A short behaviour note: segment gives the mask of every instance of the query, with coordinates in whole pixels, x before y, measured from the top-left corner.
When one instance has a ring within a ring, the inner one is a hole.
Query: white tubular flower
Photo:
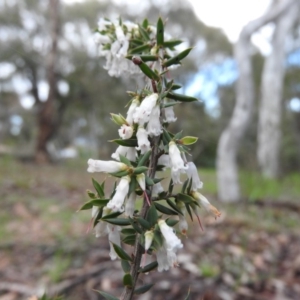
[[[174,184],[179,183],[181,183],[180,178],[180,173],[184,173],[188,167],[184,165],[184,162],[182,158],[179,150],[175,142],[171,141],[169,144],[169,155],[171,168],[171,173],[172,179]]]
[[[161,272],[164,270],[168,271],[170,267],[174,267],[178,266],[176,253],[173,251],[168,250],[166,244],[164,240],[163,246],[157,250],[156,254],[157,258],[158,266],[158,271]]]
[[[126,176],[122,177],[116,189],[116,191],[112,199],[108,202],[107,207],[115,211],[123,212],[123,206],[126,195],[127,196],[129,189],[129,184],[131,179],[130,176]]]
[[[152,110],[155,106],[158,98],[158,94],[156,93],[154,93],[150,95],[144,98],[144,99],[140,105],[141,106],[137,107],[133,116],[134,122],[139,124],[142,125],[146,123],[150,120],[150,115],[152,111]]]
[[[112,173],[124,170],[125,170],[129,167],[125,164],[120,162],[112,161],[106,161],[89,159],[88,162],[88,167],[87,171],[91,173],[97,172],[101,172]]]
[[[159,136],[162,132],[162,127],[160,121],[160,109],[159,105],[156,105],[151,112],[149,121],[147,125],[147,133],[151,136]]]
[[[191,179],[192,177],[192,191],[196,191],[197,189],[201,189],[203,187],[203,183],[200,179],[198,173],[198,171],[194,163],[192,162],[188,162],[187,164],[188,168],[186,172],[187,172],[188,178]]]
[[[146,188],[145,178],[145,174],[143,173],[139,174],[136,176],[137,182],[138,180],[139,185],[144,192]]]
[[[125,204],[125,215],[130,216],[132,219],[133,215],[135,206],[136,197],[136,193],[134,192],[132,192],[129,196]]]
[[[92,213],[91,211],[92,218],[94,218],[98,215],[99,209],[99,207],[97,206],[93,206],[92,209]]]
[[[122,139],[128,139],[132,137],[133,133],[133,127],[131,126],[129,126],[125,124],[123,124],[119,130],[118,129],[119,135]]]
[[[161,272],[165,270],[169,270],[169,263],[168,258],[167,251],[163,245],[162,247],[157,250],[156,254],[158,265],[158,272]]]
[[[129,125],[133,125],[133,116],[137,107],[138,107],[139,103],[138,99],[135,98],[131,103],[131,104],[127,112],[127,116],[126,120]]]
[[[99,221],[96,225],[95,228],[95,232],[96,238],[106,235],[108,232],[107,225],[108,223],[103,221]],[[112,211],[109,208],[105,207],[104,206],[102,217],[109,214]]]
[[[160,182],[159,182],[155,184],[154,183],[152,190],[152,195],[155,196],[163,192],[164,190]]]
[[[167,225],[165,221],[161,219],[161,220],[158,221],[158,224],[161,232],[164,238],[166,245],[166,249],[169,251],[173,252],[183,247],[183,244],[182,244],[180,239],[177,237],[172,228]]]
[[[135,161],[136,157],[136,151],[134,147],[129,147],[121,146],[121,145],[116,149],[115,153],[112,154],[111,157],[119,161],[120,159],[120,155],[127,157],[130,161]]]
[[[210,203],[205,196],[204,197],[201,193],[194,191],[192,191],[191,194],[194,199],[198,200],[199,204],[203,206],[208,212],[210,212],[216,216],[214,217],[220,217],[221,215],[221,214],[217,209],[217,208],[210,204]]]
[[[158,165],[162,165],[168,168],[169,167],[171,167],[170,163],[170,159],[169,155],[165,154],[164,154],[160,156],[158,160]]]
[[[151,149],[150,145],[150,141],[148,140],[148,136],[147,132],[143,127],[139,127],[136,135],[137,137],[138,147],[136,149],[141,151],[141,154],[143,154],[150,150]]]
[[[164,122],[171,123],[176,121],[178,119],[175,116],[173,107],[171,106],[172,107],[167,107],[164,109],[165,115],[165,117]]]
[[[184,170],[186,170],[188,167],[184,165],[184,162],[182,158],[179,150],[174,141],[171,141],[169,144],[169,154],[171,166],[173,171]]]
[[[150,247],[152,243],[154,236],[154,235],[153,231],[146,231],[145,234],[145,251],[147,251]]]
[[[109,224],[107,225],[108,231],[108,237],[110,244],[110,252],[109,254],[111,258],[111,260],[114,260],[118,258],[118,256],[113,247],[112,243],[116,244],[116,245],[120,246],[120,229],[118,226],[114,226],[114,225]]]

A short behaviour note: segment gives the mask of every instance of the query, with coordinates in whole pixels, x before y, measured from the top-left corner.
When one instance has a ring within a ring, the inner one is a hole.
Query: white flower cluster
[[[98,23],[98,31],[95,35],[95,41],[99,46],[99,55],[106,57],[106,64],[104,67],[108,72],[109,75],[113,77],[113,76],[118,77],[122,74],[139,74],[141,73],[140,69],[136,66],[129,60],[125,58],[128,52],[130,40],[134,33],[134,31],[138,30],[138,26],[136,24],[129,22],[124,22],[120,25],[119,21],[112,22],[101,18]]]
[[[94,37],[95,41],[98,46],[98,55],[106,58],[106,65],[103,67],[108,70],[108,74],[113,77],[118,77],[123,74],[131,75],[142,74],[139,67],[126,58],[128,54],[130,46],[130,41],[140,34],[139,31],[138,25],[129,21],[121,22],[118,20],[112,22],[108,20],[101,18],[98,23],[98,29]],[[156,39],[156,28],[149,25],[147,29],[151,40]],[[168,56],[172,56],[176,52],[167,49]],[[170,40],[172,36],[165,34],[165,39]],[[181,65],[172,65],[169,69],[173,69]],[[149,47],[149,53],[154,52]]]

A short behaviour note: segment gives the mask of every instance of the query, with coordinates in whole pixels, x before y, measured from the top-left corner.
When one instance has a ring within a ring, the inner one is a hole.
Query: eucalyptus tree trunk
[[[296,0],[285,13],[280,16],[277,20],[272,42],[272,52],[266,59],[263,70],[262,78],[261,99],[259,112],[258,135],[258,141],[257,156],[259,165],[263,174],[267,178],[276,178],[279,174],[279,160],[281,137],[281,127],[283,83],[285,72],[285,53],[286,39],[296,21],[299,14],[299,1]]]
[[[238,41],[235,47],[235,58],[237,62],[239,73],[239,77],[236,86],[236,102],[231,120],[221,135],[218,145],[217,154],[217,173],[218,191],[219,199],[225,202],[234,202],[240,200],[240,190],[238,178],[237,155],[239,145],[251,119],[254,103],[254,87],[251,60],[251,46],[250,39],[252,34],[256,32],[259,28],[276,19],[290,7],[293,2],[292,0],[281,1],[278,5],[272,5],[266,13],[261,17],[249,23],[243,28]]]
[[[35,161],[38,163],[42,163],[49,162],[51,158],[49,153],[47,149],[47,145],[56,130],[55,109],[54,105],[57,91],[56,84],[57,86],[56,70],[57,52],[57,48],[59,32],[59,0],[49,0],[49,12],[51,32],[51,48],[48,56],[47,63],[47,76],[49,87],[49,92],[48,97],[46,102],[39,102],[38,107],[37,123],[38,127],[38,132],[35,156]]]

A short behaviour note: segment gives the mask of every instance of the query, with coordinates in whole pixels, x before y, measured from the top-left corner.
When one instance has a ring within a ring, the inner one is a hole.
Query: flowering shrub
[[[169,123],[177,121],[172,106],[197,101],[196,98],[174,92],[181,87],[170,79],[169,69],[180,65],[182,60],[190,53],[191,47],[177,54],[174,48],[182,42],[172,39],[165,34],[163,21],[159,18],[156,27],[150,26],[146,20],[140,25],[129,22],[100,20],[96,36],[99,47],[99,54],[106,57],[106,68],[110,76],[119,76],[123,74],[136,74],[145,78],[145,86],[136,92],[128,92],[131,97],[126,118],[119,114],[111,114],[113,122],[120,126],[118,132],[120,138],[113,140],[118,146],[110,161],[88,159],[88,172],[103,172],[118,179],[114,187],[110,192],[105,187],[105,182],[99,183],[93,179],[93,184],[96,192],[88,191],[90,200],[82,206],[81,210],[92,209],[93,228],[97,237],[108,235],[111,259],[120,259],[125,274],[123,278],[124,290],[120,299],[131,299],[134,294],[141,294],[150,289],[152,285],[136,287],[137,278],[142,273],[147,273],[157,268],[159,272],[177,266],[177,251],[184,247],[179,236],[186,235],[188,228],[187,217],[193,218],[193,213],[199,220],[198,211],[201,206],[218,218],[221,213],[198,191],[204,185],[199,178],[197,169],[193,162],[188,162],[185,155],[189,150],[188,146],[198,141],[196,137],[182,136],[182,132],[173,133],[168,130]],[[171,178],[166,190],[162,187],[157,171],[171,169]],[[152,256],[152,261],[146,265],[141,264],[142,255]],[[137,197],[143,199],[142,209],[138,210],[135,205]],[[134,246],[129,254],[122,248],[122,243]],[[173,192],[174,184],[182,184],[180,192]],[[106,293],[99,292],[107,299],[118,299]]]

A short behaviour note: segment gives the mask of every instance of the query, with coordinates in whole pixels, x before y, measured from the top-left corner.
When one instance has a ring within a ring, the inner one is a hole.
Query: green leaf
[[[132,276],[128,273],[124,275],[123,278],[123,285],[127,287],[132,288],[133,286],[133,281]]]
[[[127,235],[131,235],[136,233],[136,231],[132,228],[123,228],[121,231],[122,234]]]
[[[136,239],[136,234],[132,234],[134,235],[128,235],[121,240],[126,244],[131,245],[135,245]]]
[[[165,214],[170,215],[178,215],[178,213],[177,212],[166,207],[156,202],[154,204],[157,210]]]
[[[192,178],[190,178],[189,183],[187,187],[187,194],[191,194],[190,193],[192,186]],[[192,197],[194,200],[194,201],[196,200]]]
[[[158,265],[157,261],[155,261],[150,263],[144,267],[140,269],[139,270],[140,273],[147,273],[155,269]]]
[[[187,145],[191,145],[197,142],[198,138],[197,137],[189,136],[185,136],[185,137],[180,139],[179,142],[180,144]]]
[[[138,217],[140,218],[137,218],[137,220],[142,227],[147,230],[151,229],[151,227],[150,223],[146,220],[142,218]]]
[[[164,42],[164,26],[163,22],[161,18],[159,18],[157,24],[157,31],[156,35],[157,45],[159,46],[163,46]]]
[[[160,80],[160,76],[156,73],[146,64],[139,58],[141,57],[133,57],[133,62],[135,59],[139,59],[139,62],[137,63],[135,63],[146,76],[152,80],[158,81]]]
[[[107,300],[119,300],[119,299],[107,293],[101,291],[95,290],[95,291],[99,293]]]
[[[124,260],[121,260],[121,264],[122,268],[125,273],[129,273],[130,269],[130,265],[128,261]]]
[[[119,145],[127,147],[136,147],[138,146],[137,141],[136,139],[113,139],[115,140],[111,140],[111,142],[114,142],[118,144]]]
[[[136,178],[133,176],[132,175],[131,180],[129,184],[128,197],[131,193],[135,192],[137,184]]]
[[[177,212],[182,215],[183,215],[183,214],[180,209],[176,206],[176,204],[169,199],[166,199],[166,201],[171,208],[172,208]]]
[[[198,101],[198,99],[194,97],[184,95],[176,93],[170,92],[167,95],[168,98],[179,101],[184,102],[191,102]]]
[[[101,219],[103,212],[103,207],[100,207],[99,211],[95,218],[93,223],[93,227],[95,227],[97,223],[99,223],[100,218]]]
[[[143,28],[147,29],[147,28],[149,24],[148,20],[149,19],[145,18],[142,23]]]
[[[134,230],[140,234],[144,233],[143,232],[142,230],[136,222],[137,221],[135,221],[131,218],[129,218],[129,219]]]
[[[120,154],[119,156],[120,160],[120,162],[121,162],[127,165],[128,166],[132,166],[130,160],[129,160],[124,156]]]
[[[125,170],[121,171],[113,173],[109,173],[110,175],[116,177],[120,178],[128,175],[130,171],[128,170]]]
[[[140,295],[141,294],[145,293],[149,290],[155,285],[153,284],[149,284],[145,285],[134,290],[134,294]]]
[[[140,54],[146,51],[144,50],[148,50],[145,52],[148,52],[150,50],[151,46],[151,44],[150,46],[147,42],[147,44],[144,44],[131,49],[130,48],[129,54]],[[132,57],[131,58],[132,60]]]
[[[168,191],[169,194],[172,194],[173,188],[174,187],[173,180],[171,179],[169,184]]]
[[[117,255],[122,259],[128,261],[132,261],[132,258],[119,246],[113,243],[112,244],[114,249]]]
[[[186,208],[187,211],[192,221],[193,221],[193,220],[192,211],[191,213],[190,205],[189,204],[185,204]]]
[[[154,184],[154,183],[153,179],[147,176],[146,175],[145,179],[147,186],[153,186]]]
[[[144,166],[147,162],[150,157],[152,151],[150,150],[146,152],[141,158],[138,163],[138,167]]]
[[[176,140],[181,138],[182,136],[182,131],[179,132],[174,135],[174,139]]]
[[[179,221],[177,220],[168,218],[166,221],[166,224],[171,227],[175,226]]]
[[[155,204],[151,204],[151,205],[148,211],[147,216],[146,218],[152,228],[157,222],[158,218],[158,216],[157,211],[154,205]]]
[[[178,84],[173,84],[171,88],[171,90],[176,90],[182,88],[182,86]]]
[[[168,143],[169,143],[172,139],[169,133],[166,129],[163,129],[163,138],[164,136]]]
[[[183,184],[181,192],[184,193],[186,189],[187,185],[189,181],[189,179],[185,180],[185,182]]]
[[[168,67],[175,64],[180,64],[181,60],[185,58],[190,52],[193,48],[189,48],[187,49],[186,49],[180,53],[173,57],[169,59],[165,62],[163,64],[164,67]]]
[[[152,55],[140,55],[140,59],[141,58],[143,62],[156,61],[158,60],[158,56]],[[135,55],[127,55],[126,58],[130,60],[132,60],[132,57]]]
[[[105,221],[111,224],[122,226],[127,226],[131,224],[129,220],[125,218],[105,218]]]
[[[137,175],[143,173],[148,170],[148,167],[144,166],[139,166],[141,167],[134,168],[133,175]]]
[[[113,212],[113,213],[103,216],[102,220],[104,220],[118,217],[119,216],[123,213],[120,212]]]
[[[165,108],[169,107],[174,106],[179,103],[177,102],[173,102],[169,101],[169,102],[163,104],[162,107]]]
[[[195,203],[195,199],[190,196],[186,194],[180,193],[177,194],[177,199],[187,204],[194,203]]]
[[[98,194],[100,198],[103,198],[105,195],[104,191],[100,184],[93,178],[92,177],[92,182],[94,187]]]
[[[180,40],[170,40],[168,41],[164,41],[163,46],[167,48],[173,48],[178,45],[182,43],[182,41]]]
[[[142,37],[146,40],[150,40],[150,38],[147,32],[142,26],[138,25],[139,27],[139,31]]]

